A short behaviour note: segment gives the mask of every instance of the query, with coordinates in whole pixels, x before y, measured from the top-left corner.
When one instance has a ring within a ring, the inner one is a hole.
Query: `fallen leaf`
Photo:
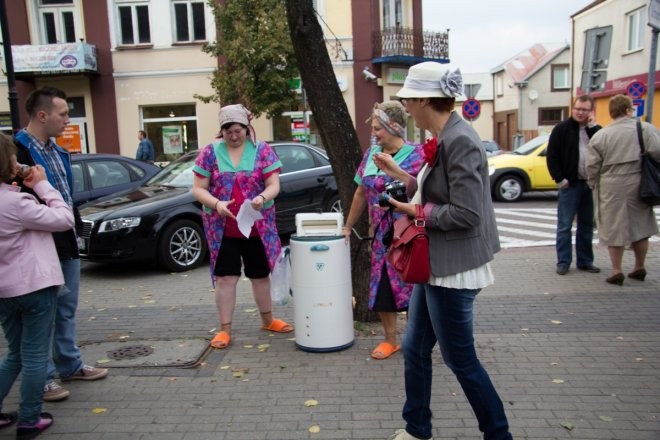
[[[147,295],[140,298],[143,300],[151,299],[152,297],[152,295]]]
[[[173,306],[169,308],[168,311],[175,311],[178,309],[174,306]]]
[[[560,424],[562,427],[570,431],[574,429],[575,425],[572,423],[568,421],[561,421]]]
[[[223,365],[225,366],[221,366],[220,369],[225,370],[230,368],[230,366],[228,365]]]
[[[95,414],[99,414],[107,412],[107,410],[106,408],[102,408],[96,407],[97,408],[93,408],[92,411]]]
[[[107,308],[103,307],[96,310],[99,311],[103,311],[107,310]]]
[[[102,358],[104,359],[100,359],[95,362],[98,364],[103,364],[111,362],[111,360],[106,358]]]
[[[565,383],[565,381],[561,379],[553,379],[552,382],[556,384],[561,384]]]
[[[645,359],[640,357],[639,357],[634,359],[636,360],[634,361],[639,362],[641,362]]]
[[[310,427],[308,431],[311,433],[319,433],[320,431],[320,427],[318,425],[314,425]]]
[[[257,311],[257,309],[255,308],[251,308],[249,309],[245,309],[244,312],[249,313],[253,313]]]
[[[260,352],[263,352],[267,350],[270,346],[270,344],[261,344],[256,347],[258,348]]]
[[[553,362],[549,365],[553,366],[557,366],[560,364],[557,362]]]
[[[152,304],[156,303],[156,301],[152,299],[150,300],[145,300],[144,303],[147,304]]]
[[[525,332],[530,330],[528,329],[530,328],[521,328],[521,331],[525,331]]]
[[[124,336],[121,336],[117,339],[121,340],[125,340],[130,338],[130,336],[126,335],[122,335]]]
[[[553,324],[557,324],[556,325],[562,324],[562,321],[556,320],[551,320],[552,325]]]
[[[600,419],[606,422],[612,422],[613,420],[613,418],[609,416],[601,416],[603,415],[599,416],[599,420]]]
[[[131,308],[135,308],[138,306],[134,305],[129,305],[126,307]]]
[[[317,406],[318,405],[318,401],[314,400],[315,399],[311,399],[304,402],[304,406],[309,407]]]
[[[250,348],[254,348],[254,345],[252,344],[247,344],[242,347],[249,349]]]

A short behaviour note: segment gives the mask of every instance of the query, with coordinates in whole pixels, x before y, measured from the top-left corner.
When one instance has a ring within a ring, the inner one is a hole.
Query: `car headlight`
[[[124,217],[119,219],[106,220],[102,222],[99,228],[99,233],[108,232],[112,232],[117,231],[123,229],[135,227],[139,226],[141,219],[140,217]]]
[[[489,164],[489,176],[491,176],[495,173],[496,169],[496,166],[493,164]]]

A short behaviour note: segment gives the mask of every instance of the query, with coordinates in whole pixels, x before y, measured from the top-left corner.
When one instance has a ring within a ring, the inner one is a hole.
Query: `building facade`
[[[46,85],[60,87],[69,97],[71,124],[59,142],[75,153],[113,153],[134,156],[137,146],[137,130],[145,130],[156,147],[157,161],[167,161],[207,143],[218,133],[217,103],[205,104],[194,97],[212,95],[211,78],[218,61],[202,52],[202,44],[216,40],[214,16],[206,0],[15,0],[7,3],[8,25],[15,67],[21,126],[28,122],[23,110],[26,97],[31,90]],[[315,0],[315,4],[338,82],[364,149],[368,146],[370,127],[364,122],[370,114],[374,103],[389,99],[400,88],[410,65],[427,60],[449,62],[447,33],[423,31],[421,0]],[[311,112],[304,99],[304,83],[300,89],[300,106],[273,119],[260,118],[253,123],[260,139],[299,139],[321,144]],[[0,129],[11,132],[9,101],[0,99]],[[8,96],[7,81],[0,83],[0,96]],[[410,136],[420,140],[411,123]]]
[[[660,125],[660,97],[658,91],[660,84],[660,72],[657,65],[650,76],[650,70],[652,31],[649,25],[649,3],[654,1],[658,10],[657,0],[596,0],[572,16],[574,49],[572,56],[573,95],[590,94],[596,99],[596,121],[603,126],[612,121],[609,116],[608,105],[610,97],[617,94],[627,94],[632,97],[637,108],[637,116],[646,118],[649,94],[653,94],[653,122],[656,126]],[[660,54],[660,49],[656,49],[655,60]]]

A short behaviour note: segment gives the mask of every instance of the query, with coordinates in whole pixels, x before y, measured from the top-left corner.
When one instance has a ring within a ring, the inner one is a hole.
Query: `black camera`
[[[378,202],[379,206],[384,207],[391,206],[388,199],[391,198],[403,203],[407,203],[408,199],[406,193],[406,187],[403,182],[398,180],[393,181],[389,182],[385,185],[385,191],[378,196]]]

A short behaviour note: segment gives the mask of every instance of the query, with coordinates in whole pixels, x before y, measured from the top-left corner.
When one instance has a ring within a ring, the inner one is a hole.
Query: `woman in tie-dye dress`
[[[232,320],[236,302],[237,284],[243,267],[245,276],[250,279],[256,304],[259,309],[264,330],[285,333],[292,332],[293,326],[279,319],[273,319],[269,275],[281,250],[281,243],[276,229],[274,199],[280,191],[279,178],[281,163],[272,148],[266,142],[257,142],[250,122],[251,114],[243,105],[231,105],[221,108],[219,116],[221,131],[219,139],[202,149],[196,161],[193,195],[204,207],[202,216],[210,252],[211,270],[215,287],[215,298],[219,316],[220,329],[211,342],[212,347],[223,349],[230,345]],[[247,238],[239,229],[236,218],[241,205],[246,201],[256,210],[261,212],[263,219],[256,221]]]
[[[378,312],[384,329],[385,339],[372,351],[371,356],[376,359],[386,359],[400,349],[397,339],[397,313],[407,310],[408,302],[413,286],[403,282],[398,274],[386,260],[387,244],[393,221],[402,214],[380,208],[378,204],[378,196],[385,191],[385,185],[394,180],[378,169],[373,160],[373,155],[380,152],[390,154],[401,169],[414,176],[418,173],[423,164],[423,152],[421,147],[405,142],[405,135],[407,114],[399,101],[390,101],[375,105],[372,115],[367,122],[371,122],[373,144],[365,153],[355,177],[358,187],[354,195],[349,213],[342,234],[346,237],[350,237],[353,226],[367,208],[374,237],[372,241],[371,270],[369,289],[369,309]]]

